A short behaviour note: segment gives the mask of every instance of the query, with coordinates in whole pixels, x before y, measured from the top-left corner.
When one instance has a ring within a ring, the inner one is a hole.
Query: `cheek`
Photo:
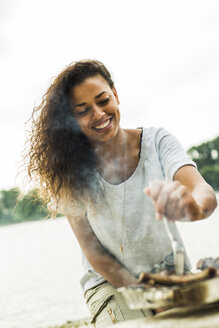
[[[115,114],[119,116],[120,116],[120,112],[119,107],[117,103],[112,104],[114,105],[109,106],[109,107],[107,111]]]
[[[118,107],[117,108],[117,115],[119,119],[120,117],[120,111]]]
[[[82,132],[86,134],[87,133],[85,132],[89,130],[90,132],[90,121],[89,117],[85,117],[83,118],[79,118],[81,119],[77,120],[79,126]]]

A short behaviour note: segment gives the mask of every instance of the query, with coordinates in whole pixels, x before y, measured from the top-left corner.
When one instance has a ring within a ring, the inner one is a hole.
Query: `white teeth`
[[[94,127],[97,129],[102,129],[106,127],[110,124],[110,119],[109,119],[104,123],[100,125]]]

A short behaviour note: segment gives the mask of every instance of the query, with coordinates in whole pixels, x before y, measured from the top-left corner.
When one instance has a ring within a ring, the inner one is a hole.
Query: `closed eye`
[[[77,115],[81,116],[85,114],[89,111],[89,107],[88,107],[84,108],[84,109],[79,111],[75,111],[76,115]]]
[[[108,103],[109,102],[109,98],[105,98],[107,99],[104,99],[100,101],[99,102],[100,105],[104,105]]]

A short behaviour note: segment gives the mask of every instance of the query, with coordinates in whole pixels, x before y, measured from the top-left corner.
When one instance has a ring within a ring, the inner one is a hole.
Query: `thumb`
[[[143,191],[147,196],[151,197],[151,194],[150,189],[151,188],[147,187],[143,189]]]

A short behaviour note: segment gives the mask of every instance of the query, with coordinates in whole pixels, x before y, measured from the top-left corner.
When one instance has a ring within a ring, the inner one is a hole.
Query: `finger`
[[[181,198],[179,190],[179,189],[181,186],[177,188],[170,194],[169,199],[171,199],[168,203],[165,209],[165,215],[170,221],[174,221],[179,218],[183,216],[184,210],[182,213],[182,208],[180,204],[181,202]]]
[[[171,196],[172,192],[176,190],[180,186],[179,182],[174,182],[166,186],[165,184],[165,186],[160,193],[155,205],[157,213],[157,219],[160,220],[161,220],[164,214],[165,216],[166,214],[167,218],[171,216],[170,213],[172,213],[171,208],[172,208],[176,205],[173,204],[177,201],[176,200],[171,198]],[[169,208],[169,212],[167,211]]]
[[[161,181],[152,181],[154,182],[150,182],[149,186],[150,192],[150,197],[156,202],[157,199],[161,191],[165,184],[165,182]]]
[[[184,220],[182,221],[188,220],[186,221],[192,220],[194,214],[196,214],[198,210],[198,207],[194,199],[191,194],[185,186],[182,185],[174,191],[171,195],[172,201],[174,198],[176,203],[177,202],[177,205],[175,209],[175,213],[170,207],[167,210],[167,215],[170,220]],[[178,199],[178,203],[177,200],[177,198]]]
[[[169,202],[169,206],[167,206],[166,211],[166,215],[170,220],[174,221],[183,217],[185,216],[184,211],[183,200],[188,192],[188,190],[184,185],[180,185],[171,193],[170,197],[171,201]]]
[[[200,217],[201,213],[201,209],[200,208],[192,196],[193,195],[188,195],[185,201],[184,212],[184,219],[186,218],[187,220],[192,221],[193,221]]]
[[[151,197],[150,188],[148,187],[146,188],[144,188],[143,191],[147,196]]]
[[[149,197],[150,197],[153,203],[153,204],[155,208],[155,202],[153,198],[151,196],[151,189],[148,187],[144,189],[143,192]]]

